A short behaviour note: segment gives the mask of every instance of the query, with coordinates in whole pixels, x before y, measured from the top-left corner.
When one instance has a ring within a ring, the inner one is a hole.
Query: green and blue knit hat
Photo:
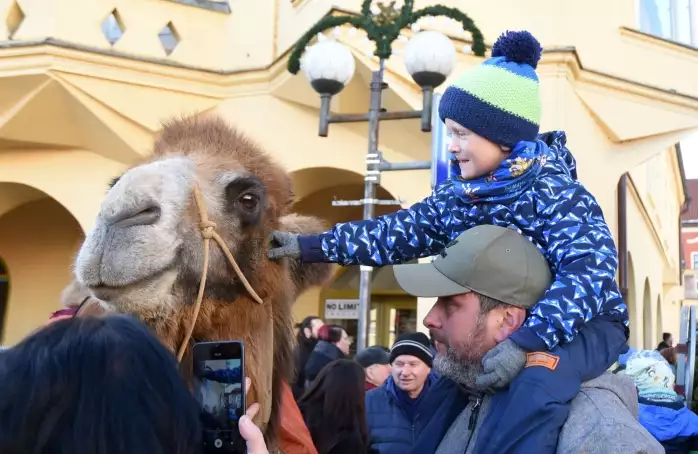
[[[538,134],[541,115],[541,105],[539,91],[539,80],[535,70],[542,53],[540,43],[527,31],[507,31],[498,38],[492,49],[491,57],[475,68],[465,73],[452,85],[447,88],[440,101],[439,114],[442,121],[448,118],[481,136],[497,144],[512,147],[521,141],[534,141]]]

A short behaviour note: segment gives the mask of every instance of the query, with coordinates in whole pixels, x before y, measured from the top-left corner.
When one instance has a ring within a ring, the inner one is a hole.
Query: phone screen
[[[194,352],[196,387],[196,394],[200,405],[203,434],[203,445],[205,453],[245,453],[245,443],[239,433],[238,424],[239,419],[245,413],[244,364],[241,342],[221,342],[215,343],[195,344]]]

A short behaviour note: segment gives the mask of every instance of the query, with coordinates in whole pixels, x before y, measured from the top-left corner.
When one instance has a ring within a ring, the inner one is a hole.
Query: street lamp
[[[379,148],[379,121],[421,118],[421,131],[430,132],[434,89],[442,84],[451,72],[455,63],[455,47],[450,39],[438,31],[425,31],[415,34],[406,45],[404,58],[407,71],[422,90],[423,104],[421,110],[388,112],[382,108],[382,91],[388,86],[384,81],[385,62],[392,53],[392,43],[399,37],[402,30],[415,25],[423,17],[444,16],[462,23],[464,30],[471,33],[473,54],[484,57],[485,47],[482,34],[470,18],[458,9],[435,5],[413,11],[413,0],[405,0],[402,7],[394,1],[381,1],[363,0],[360,16],[329,16],[319,22],[304,34],[296,44],[289,58],[288,70],[295,75],[301,68],[312,86],[321,98],[319,136],[327,137],[330,123],[340,123],[369,121],[369,140],[365,175],[364,199],[357,201],[337,201],[333,205],[363,205],[363,219],[374,218],[374,206],[378,204],[399,204],[399,202],[376,200],[376,185],[380,183],[380,171],[428,169],[431,163],[389,163],[383,160]],[[354,58],[350,50],[336,41],[322,40],[307,48],[311,40],[327,29],[348,25],[365,31],[369,40],[374,42],[376,47],[374,55],[379,58],[379,69],[373,72],[370,87],[370,106],[367,114],[330,114],[331,98],[340,92],[351,79],[355,70]],[[360,303],[357,345],[359,351],[367,347],[368,336],[372,267],[360,266]]]

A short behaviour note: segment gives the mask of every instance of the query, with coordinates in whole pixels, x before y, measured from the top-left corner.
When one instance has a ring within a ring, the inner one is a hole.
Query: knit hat
[[[431,368],[433,363],[433,354],[430,348],[430,343],[428,338],[424,333],[419,332],[415,333],[405,333],[399,336],[390,351],[390,363],[392,364],[397,357],[403,355],[410,355],[421,359],[427,366]]]
[[[655,401],[666,401],[671,402],[676,399],[676,392],[673,390],[675,378],[673,371],[667,362],[658,352],[649,350],[642,350],[632,354],[627,361],[626,369],[622,373],[629,376],[633,379],[638,390],[638,395],[642,398]]]
[[[390,364],[390,353],[380,346],[371,346],[359,352],[354,356],[354,360],[360,364],[363,368],[367,368],[375,364],[384,365]]]
[[[448,118],[496,144],[513,147],[520,141],[534,141],[538,135],[541,116],[541,105],[539,93],[539,80],[535,70],[541,55],[542,49],[539,42],[527,31],[507,31],[498,38],[492,49],[491,57],[478,66],[468,71],[447,88],[440,101],[439,114],[442,121]]]

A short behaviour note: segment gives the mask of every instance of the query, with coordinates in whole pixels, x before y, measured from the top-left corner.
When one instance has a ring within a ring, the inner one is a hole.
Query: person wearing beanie
[[[449,148],[452,156],[450,179],[437,187],[430,196],[406,209],[372,219],[339,224],[324,233],[302,236],[285,232],[273,232],[274,247],[268,252],[269,258],[296,257],[305,263],[324,262],[377,267],[396,264],[441,253],[464,231],[483,224],[511,227],[526,236],[543,251],[555,278],[539,302],[531,308],[526,322],[484,359],[484,373],[477,382],[482,389],[508,387],[518,375],[538,374],[541,367],[549,372],[543,381],[553,389],[562,389],[551,402],[541,402],[540,412],[556,410],[549,426],[530,432],[529,442],[544,444],[536,453],[554,452],[553,434],[561,427],[569,410],[569,403],[580,389],[580,377],[588,379],[601,374],[627,349],[628,312],[615,279],[618,261],[615,243],[598,202],[577,179],[575,160],[566,146],[566,134],[560,130],[539,134],[541,111],[539,83],[536,71],[542,52],[539,42],[528,31],[507,31],[499,37],[492,48],[491,57],[466,72],[444,91],[438,111],[451,137]],[[524,368],[531,353],[554,351],[562,344],[572,342],[579,335],[584,345],[598,345],[604,350],[595,355],[586,355],[574,365],[577,369],[570,379],[546,364],[531,363],[531,367]],[[507,427],[516,428],[516,410],[507,416],[512,424],[496,432],[494,441],[506,443]]]
[[[374,452],[381,454],[398,454],[409,453],[417,443],[429,443],[435,448],[445,433],[450,423],[467,403],[467,396],[454,382],[447,378],[441,378],[431,371],[433,358],[428,337],[422,333],[403,333],[397,338],[388,355],[391,371],[383,386],[378,387],[366,393],[366,414],[369,433],[369,443]]]
[[[366,378],[365,381],[365,390],[368,391],[383,385],[387,379],[391,372],[390,359],[390,353],[381,346],[372,346],[362,350],[355,355],[353,359],[364,368]]]

